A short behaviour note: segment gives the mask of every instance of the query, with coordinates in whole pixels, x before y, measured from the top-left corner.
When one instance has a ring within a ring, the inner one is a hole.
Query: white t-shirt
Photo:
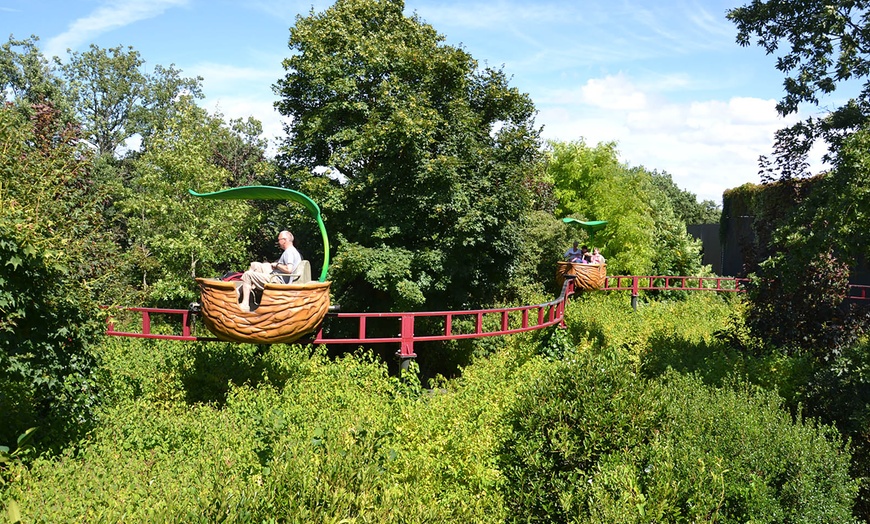
[[[291,245],[282,254],[276,263],[279,265],[285,265],[289,268],[289,272],[292,273],[300,263],[302,259],[301,255],[295,247]],[[285,283],[289,283],[289,277],[282,277]],[[272,273],[282,273],[284,272],[276,269]]]

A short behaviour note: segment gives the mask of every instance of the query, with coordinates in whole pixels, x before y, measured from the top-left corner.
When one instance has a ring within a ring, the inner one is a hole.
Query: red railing
[[[603,290],[614,291],[631,291],[631,307],[636,310],[640,291],[706,291],[729,292],[742,292],[746,290],[741,286],[747,279],[728,277],[703,277],[681,276],[607,276]]]
[[[330,338],[321,327],[312,342],[316,344],[355,344],[400,343],[400,349],[397,355],[404,359],[417,357],[414,351],[414,342],[441,341],[486,337],[512,334],[541,329],[558,324],[564,326],[564,312],[568,297],[573,293],[573,280],[569,279],[565,283],[560,297],[553,301],[537,305],[479,310],[393,313],[329,313],[328,318],[340,319],[357,322],[357,336],[352,338]],[[399,319],[399,332],[396,336],[382,337],[371,337],[367,335],[367,326],[370,319]],[[435,319],[441,328],[437,333],[421,334],[415,331],[417,319]],[[463,333],[454,332],[454,320],[462,317],[474,319],[474,329]],[[496,317],[499,321],[496,328],[488,327],[485,318]]]
[[[632,307],[636,309],[638,296],[640,291],[702,291],[700,290],[723,292],[745,292],[746,278],[722,277],[661,276],[608,276],[605,283],[604,290],[621,291],[631,291]],[[870,300],[870,286],[850,284],[848,298],[854,300]]]
[[[358,344],[400,343],[400,348],[397,354],[404,359],[416,357],[414,342],[454,340],[513,334],[564,324],[565,305],[574,291],[573,279],[567,279],[559,298],[543,304],[505,308],[456,311],[424,312],[346,313],[329,313],[327,317],[328,325],[334,322],[357,323],[350,329],[357,335],[349,337],[331,337],[323,324],[313,338],[301,342],[317,344]],[[693,291],[744,292],[746,279],[726,277],[650,276],[607,276],[603,291],[631,291],[632,306],[636,308],[639,291]],[[215,337],[199,337],[192,334],[195,314],[189,310],[132,307],[119,309],[141,314],[141,332],[116,331],[112,315],[107,320],[107,335],[185,341],[217,341]],[[151,315],[166,315],[180,317],[181,335],[151,333]],[[391,336],[375,336],[368,334],[372,323],[383,324],[382,320],[395,324],[389,328],[398,334]],[[850,285],[849,298],[856,300],[870,300],[870,286]],[[427,319],[428,333],[422,333],[417,319]],[[457,323],[464,324],[473,319],[473,329],[456,329]]]
[[[702,290],[728,292],[741,292],[745,290],[741,287],[748,279],[729,277],[703,277],[681,276],[608,276],[603,290],[630,290],[635,294],[642,290],[673,290],[696,291]]]
[[[300,342],[318,344],[358,344],[400,343],[400,348],[397,354],[404,359],[416,357],[414,342],[442,341],[505,335],[541,329],[555,325],[564,325],[564,313],[568,297],[574,293],[573,280],[569,279],[565,283],[558,299],[542,304],[504,308],[473,310],[429,312],[327,313],[327,320],[332,320],[356,322],[355,337],[331,338],[322,324],[314,338]],[[192,336],[193,313],[188,310],[132,307],[122,309],[129,312],[139,312],[142,317],[141,332],[115,331],[113,316],[107,319],[107,335],[116,336],[191,341],[214,341],[218,338]],[[181,316],[182,336],[151,333],[151,316],[155,314]],[[398,334],[394,336],[370,336],[367,329],[371,321],[394,318],[398,325]],[[422,335],[417,329],[416,320],[422,318],[440,320],[441,329]],[[473,318],[474,329],[463,332],[455,332],[455,321],[464,318]],[[490,327],[492,321],[486,321],[493,317],[498,319],[496,327]]]
[[[848,298],[856,300],[870,300],[870,286],[864,285],[856,285],[852,284],[854,285],[850,285]]]
[[[110,314],[107,318],[107,335],[142,338],[152,338],[156,339],[190,341],[203,340],[218,340],[213,338],[207,338],[197,337],[192,335],[192,325],[193,315],[191,311],[186,309],[170,309],[135,307],[122,307],[117,309],[127,312],[137,312],[141,314],[141,332],[135,332],[115,331],[115,318]],[[175,335],[157,334],[151,332],[151,314],[179,317],[182,335]]]

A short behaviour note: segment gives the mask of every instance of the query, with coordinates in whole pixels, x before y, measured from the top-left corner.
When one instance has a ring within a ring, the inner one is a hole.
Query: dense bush
[[[764,339],[769,346],[787,353],[807,354],[819,361],[826,361],[850,344],[854,343],[865,327],[866,317],[844,300],[848,296],[849,268],[845,262],[836,258],[830,250],[819,255],[804,257],[796,257],[780,253],[761,264],[758,275],[751,280],[749,287],[749,307],[747,311],[747,325],[756,336]]]
[[[694,378],[670,372],[660,380],[645,380],[631,370],[621,352],[615,349],[598,354],[586,352],[577,355],[577,362],[564,362],[525,386],[506,417],[509,432],[500,448],[499,463],[505,477],[504,499],[512,522],[846,522],[851,520],[851,506],[858,486],[848,475],[849,455],[831,429],[802,421],[794,423],[775,395],[747,387],[743,390],[711,389]]]
[[[306,348],[273,345],[261,355],[263,371],[255,387],[231,385],[223,405],[185,402],[195,361],[206,357],[189,357],[178,343],[140,344],[144,350],[125,373],[121,362],[137,352],[122,353],[119,347],[107,349],[114,389],[115,405],[105,411],[102,424],[85,444],[57,458],[35,460],[28,473],[19,469],[4,495],[17,501],[27,522],[111,521],[236,522],[333,522],[345,519],[366,522],[497,522],[503,519],[496,472],[491,461],[498,407],[511,381],[488,373],[468,372],[464,388],[442,389],[425,396],[413,373],[402,378],[389,376],[384,365],[366,354],[329,361],[320,352],[310,357]],[[274,386],[272,377],[280,375],[284,387]]]
[[[837,426],[844,435],[850,439],[853,447],[853,458],[852,473],[854,478],[870,478],[870,342],[866,338],[858,343],[848,346],[827,365],[818,369],[804,381],[799,399],[805,407],[807,414]],[[861,487],[856,505],[856,513],[866,519],[870,514],[870,487],[865,483]]]
[[[40,427],[37,438],[45,444],[59,446],[89,427],[97,399],[94,375],[98,361],[91,348],[104,327],[99,320],[98,310],[87,290],[72,278],[63,263],[65,258],[52,249],[41,248],[25,240],[18,232],[17,223],[0,216],[0,260],[4,261],[0,269],[0,403],[3,422],[0,426],[0,445],[13,445],[20,434],[32,427]]]
[[[698,295],[679,301],[645,303],[634,313],[625,295],[601,293],[576,299],[569,306],[570,329],[507,337],[499,348],[474,359],[456,379],[435,381],[425,390],[415,371],[392,376],[384,363],[367,353],[333,359],[299,346],[274,345],[267,348],[233,344],[201,344],[110,338],[98,347],[100,388],[104,393],[98,426],[87,440],[59,454],[6,468],[0,498],[15,501],[25,521],[338,522],[444,522],[567,521],[632,522],[757,520],[763,522],[848,519],[854,487],[847,474],[848,455],[831,430],[793,419],[773,395],[744,385],[720,369],[704,379],[724,386],[715,389],[667,368],[696,371],[707,361],[723,367],[734,360],[712,358],[720,343],[712,334],[729,323],[730,300]]]

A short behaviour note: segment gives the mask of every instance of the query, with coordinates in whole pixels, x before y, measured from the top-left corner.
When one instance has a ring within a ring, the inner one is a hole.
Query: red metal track
[[[398,355],[404,359],[416,357],[414,342],[453,340],[505,335],[541,329],[555,325],[564,326],[564,312],[569,297],[574,293],[573,280],[569,279],[556,300],[542,304],[528,306],[475,310],[428,312],[350,313],[328,313],[328,322],[357,322],[356,336],[349,338],[331,338],[322,325],[313,338],[302,342],[317,344],[351,344],[400,343]],[[745,279],[724,277],[652,276],[608,276],[603,289],[610,291],[631,291],[633,304],[642,290],[683,291],[744,292]],[[107,335],[185,341],[217,341],[214,337],[200,337],[193,335],[193,321],[195,316],[190,310],[132,307],[121,310],[142,314],[141,332],[116,332],[112,316],[107,319]],[[151,315],[176,316],[181,326],[181,335],[151,333]],[[397,336],[375,337],[367,334],[368,320],[387,319],[396,324]],[[849,298],[856,300],[870,300],[870,286],[850,285]],[[437,332],[420,333],[414,322],[418,319],[434,319],[433,323],[441,327]],[[473,320],[474,329],[457,330],[454,325],[456,320]]]
[[[743,285],[748,279],[728,277],[702,277],[680,276],[608,276],[605,283],[604,290],[630,290],[635,297],[640,290],[658,290],[662,291],[671,290],[698,291],[739,292],[745,291]]]
[[[403,358],[415,358],[414,342],[453,340],[512,334],[541,329],[555,325],[564,325],[564,312],[568,297],[574,293],[573,280],[567,280],[559,298],[553,301],[537,305],[491,309],[435,312],[328,313],[327,318],[330,322],[334,319],[357,322],[356,337],[346,338],[330,338],[322,325],[313,338],[302,342],[317,344],[353,344],[400,343],[398,355]],[[140,313],[142,320],[141,332],[115,331],[113,317],[107,319],[107,335],[117,336],[188,341],[218,341],[213,337],[198,337],[191,334],[194,315],[190,310],[134,307],[121,310]],[[151,332],[151,315],[175,316],[180,321],[182,334],[170,335]],[[397,336],[375,337],[367,335],[367,321],[376,319],[395,319],[398,330]],[[424,318],[440,319],[441,331],[426,333],[415,332],[415,320]],[[457,332],[454,322],[461,319],[472,319],[475,328]],[[497,318],[497,325],[493,322],[491,318]]]

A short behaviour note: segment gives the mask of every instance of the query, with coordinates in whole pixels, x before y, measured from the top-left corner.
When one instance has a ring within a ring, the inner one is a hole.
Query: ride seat
[[[299,284],[306,283],[310,282],[312,279],[311,274],[310,263],[306,260],[302,260],[297,266],[291,274],[296,277],[290,282]]]
[[[287,283],[294,284],[301,284],[310,282],[312,280],[311,275],[310,263],[306,260],[302,260],[297,266],[292,273],[289,274],[291,280]],[[272,281],[278,283],[284,283],[283,277],[289,276],[286,274],[274,273]]]

